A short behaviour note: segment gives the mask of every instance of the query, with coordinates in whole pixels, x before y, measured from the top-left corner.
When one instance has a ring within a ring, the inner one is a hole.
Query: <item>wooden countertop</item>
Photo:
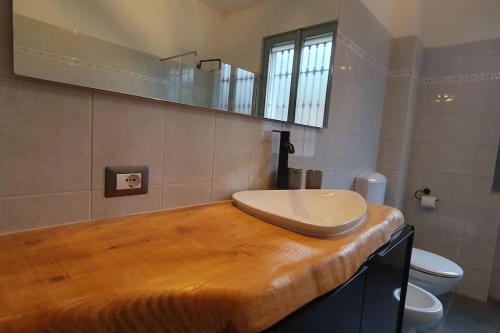
[[[337,239],[320,239],[299,235],[264,222],[241,211],[228,202],[93,222],[77,224],[0,236],[0,332],[10,333],[25,332],[97,333],[158,332],[255,332],[265,329],[312,300],[344,283],[354,274],[369,255],[388,241],[393,231],[403,223],[403,217],[398,210],[385,206],[369,206],[367,223],[351,234]]]

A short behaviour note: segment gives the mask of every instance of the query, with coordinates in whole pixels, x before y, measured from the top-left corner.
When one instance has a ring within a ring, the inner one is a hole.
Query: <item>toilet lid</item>
[[[459,278],[463,276],[463,272],[462,268],[452,261],[448,259],[433,253],[419,249],[413,247],[411,258],[411,268],[430,274],[443,277],[454,278]]]

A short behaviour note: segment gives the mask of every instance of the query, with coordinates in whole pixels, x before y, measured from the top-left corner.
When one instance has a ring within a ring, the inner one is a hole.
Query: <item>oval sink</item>
[[[364,198],[356,192],[344,190],[266,190],[264,191],[245,191],[234,193],[232,197],[236,206],[247,213],[265,221],[290,230],[307,235],[319,237],[327,237],[344,234],[355,229],[364,222],[367,210],[367,204]]]

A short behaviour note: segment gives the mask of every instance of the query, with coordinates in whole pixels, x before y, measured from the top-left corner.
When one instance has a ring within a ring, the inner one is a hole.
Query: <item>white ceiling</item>
[[[270,0],[199,0],[202,2],[223,14],[227,14],[255,6],[267,1],[272,1]]]

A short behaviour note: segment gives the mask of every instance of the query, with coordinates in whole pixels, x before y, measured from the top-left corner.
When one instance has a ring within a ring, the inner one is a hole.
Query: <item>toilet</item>
[[[455,289],[463,277],[463,271],[461,267],[452,261],[448,259],[433,253],[416,248],[413,248],[412,252],[409,277],[409,282],[418,286],[428,291],[434,295],[439,296]]]
[[[406,297],[402,332],[407,333],[414,332],[418,329],[430,328],[438,324],[443,315],[443,307],[440,301],[435,297],[446,293],[455,289],[463,277],[463,271],[461,267],[452,261],[436,254],[416,248],[413,248],[412,252],[407,293]],[[387,181],[383,175],[373,172],[363,172],[357,176],[354,185],[355,191],[362,195],[368,203],[379,204],[383,203]],[[400,290],[399,288],[394,291],[394,296],[399,302],[400,298]]]
[[[416,248],[413,248],[410,267],[409,282],[410,282],[428,291],[436,296],[444,294],[455,289],[463,277],[463,271],[461,267],[452,261],[436,254]],[[366,171],[361,173],[356,177],[354,187],[355,191],[362,195],[368,203],[376,204],[380,204],[384,202],[387,180],[382,174]]]
[[[441,302],[433,295],[427,291],[411,283],[408,283],[407,292],[404,310],[404,316],[402,333],[413,333],[417,331],[415,330],[433,327],[439,323],[443,315],[443,307]],[[400,300],[400,287],[394,291],[394,296],[399,303]]]

